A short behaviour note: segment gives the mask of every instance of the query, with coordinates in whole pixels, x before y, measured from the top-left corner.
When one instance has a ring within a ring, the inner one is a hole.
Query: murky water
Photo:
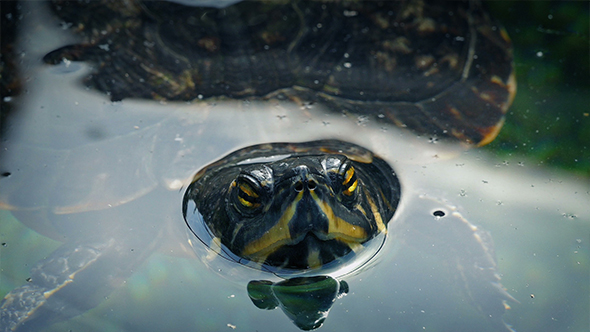
[[[11,172],[1,180],[0,197],[20,211],[0,211],[1,296],[26,282],[31,267],[61,245],[57,240],[86,238],[95,233],[105,233],[130,242],[122,247],[138,266],[130,266],[122,287],[107,295],[99,306],[73,319],[51,326],[47,331],[216,331],[220,330],[265,331],[299,331],[280,310],[260,310],[253,305],[246,291],[247,280],[271,278],[260,272],[226,262],[210,263],[200,255],[204,248],[191,249],[180,206],[187,181],[198,169],[238,148],[257,143],[337,138],[359,144],[382,156],[395,168],[402,183],[403,196],[400,210],[389,224],[391,229],[402,233],[430,222],[432,210],[456,208],[466,219],[492,233],[503,286],[520,303],[513,303],[503,318],[518,331],[583,331],[589,327],[590,293],[590,180],[537,166],[522,155],[501,160],[480,150],[466,150],[418,138],[408,132],[363,121],[355,121],[327,112],[317,105],[304,109],[288,103],[220,102],[163,103],[132,100],[112,103],[102,94],[80,88],[78,83],[88,72],[87,65],[76,63],[48,66],[39,65],[41,56],[72,39],[33,5],[26,12],[21,46],[26,92],[13,102],[18,111],[9,124],[1,156],[2,172]],[[465,297],[453,271],[446,266],[455,254],[408,240],[391,233],[377,260],[368,268],[345,279],[351,291],[335,302],[321,331],[496,331],[490,321],[481,315]],[[133,254],[147,253],[149,258],[133,260]],[[113,258],[113,264],[120,264],[119,258]]]

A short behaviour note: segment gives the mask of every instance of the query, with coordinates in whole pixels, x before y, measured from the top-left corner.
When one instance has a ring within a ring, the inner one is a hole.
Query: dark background
[[[494,1],[487,3],[490,13],[503,24],[513,41],[518,88],[515,100],[507,115],[505,124],[497,139],[484,148],[501,156],[525,155],[530,160],[540,165],[563,168],[586,177],[590,176],[590,57],[589,31],[590,1]]]

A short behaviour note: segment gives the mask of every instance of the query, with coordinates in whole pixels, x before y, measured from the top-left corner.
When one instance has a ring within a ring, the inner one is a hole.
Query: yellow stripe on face
[[[351,166],[345,173],[345,178],[343,182],[341,183],[344,185],[346,185],[350,180],[354,174],[354,171],[355,173],[354,167]]]
[[[365,189],[365,194],[367,201],[369,204],[376,223],[377,227],[380,232],[386,232],[387,230],[380,213],[378,208],[368,192]]]
[[[342,192],[344,195],[351,196],[353,194],[357,187],[358,183],[358,179],[356,179],[347,189]]]
[[[353,252],[358,253],[364,248],[362,244],[356,243],[347,243],[348,246]]]
[[[253,190],[248,184],[244,183],[240,183],[239,185],[239,189],[243,191],[246,194],[251,197],[257,198],[260,196],[255,192]]]
[[[322,265],[319,255],[320,254],[318,250],[311,250],[309,253],[307,260],[308,267],[313,269],[318,268]]]
[[[363,228],[353,225],[338,217],[334,214],[333,210],[329,204],[319,198],[316,194],[312,192],[311,195],[318,206],[326,216],[329,224],[327,237],[330,239],[335,239],[345,243],[359,243],[365,241],[367,238],[367,234]]]
[[[296,212],[297,204],[301,199],[304,192],[300,192],[285,211],[276,224],[271,228],[260,238],[251,242],[245,246],[242,252],[242,255],[246,256],[252,260],[263,262],[267,256],[273,253],[277,249],[286,243],[290,242],[292,240],[290,235],[289,224],[295,213]]]
[[[244,206],[251,208],[255,207],[259,207],[260,205],[260,203],[252,203],[246,200],[239,196],[238,195],[238,199],[240,203]]]

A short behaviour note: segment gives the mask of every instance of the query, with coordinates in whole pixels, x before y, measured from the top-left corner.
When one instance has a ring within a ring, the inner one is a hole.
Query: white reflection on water
[[[418,211],[428,206],[418,198],[421,194],[449,200],[468,220],[492,232],[503,284],[518,301],[504,318],[519,331],[583,330],[588,327],[590,255],[590,182],[513,159],[507,164],[478,150],[466,151],[439,143],[433,144],[396,129],[355,121],[325,112],[318,105],[304,110],[292,104],[241,102],[158,103],[127,100],[112,104],[102,94],[75,88],[88,69],[84,64],[76,70],[38,65],[40,57],[70,37],[45,36],[55,25],[33,18],[24,33],[24,71],[28,92],[15,102],[22,110],[12,121],[7,139],[2,145],[2,165],[13,174],[1,182],[0,197],[14,205],[62,214],[56,236],[75,237],[119,225],[100,211],[111,205],[124,207],[116,217],[126,221],[123,228],[165,229],[154,238],[162,244],[149,260],[138,266],[120,290],[110,295],[99,307],[69,322],[55,326],[53,330],[187,330],[223,330],[230,324],[244,330],[275,331],[277,326],[286,331],[297,330],[279,311],[260,311],[252,305],[238,276],[240,269],[212,272],[186,248],[177,244],[187,242],[181,212],[182,190],[178,190],[196,170],[237,148],[256,143],[276,141],[300,141],[324,138],[339,138],[367,147],[391,162],[403,184],[406,213],[393,219],[411,226],[414,216],[406,211]],[[464,301],[442,264],[449,254],[390,240],[378,264],[349,280],[351,292],[334,306],[322,331],[392,330],[425,331],[458,330],[476,327],[480,330],[489,330],[484,319]],[[34,235],[1,210],[2,224],[2,294],[23,283],[30,267],[57,247],[59,243]],[[142,210],[140,215],[149,217],[136,221],[133,209],[124,209],[131,201]],[[75,211],[97,210],[89,219]]]

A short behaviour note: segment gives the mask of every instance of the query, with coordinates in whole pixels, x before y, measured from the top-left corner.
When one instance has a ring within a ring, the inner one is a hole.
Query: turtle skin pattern
[[[217,98],[288,98],[303,103],[321,102],[333,111],[349,114],[361,121],[372,119],[411,129],[424,135],[455,138],[471,144],[485,145],[496,137],[516,90],[511,42],[502,27],[490,18],[478,1],[415,1],[340,1],[240,2],[224,8],[192,7],[163,2],[53,1],[53,11],[83,38],[82,42],[55,50],[44,57],[47,63],[56,64],[64,61],[91,61],[94,65],[93,73],[86,78],[86,84],[106,93],[115,101],[127,98],[141,98],[167,100],[187,100]]]

